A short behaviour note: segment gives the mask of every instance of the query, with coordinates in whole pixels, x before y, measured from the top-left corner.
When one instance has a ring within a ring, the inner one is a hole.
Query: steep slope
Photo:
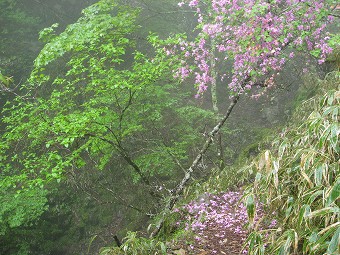
[[[258,156],[241,166],[233,166],[214,174],[204,183],[196,182],[186,190],[182,203],[169,213],[167,223],[158,239],[138,238],[136,233],[130,233],[121,248],[103,248],[101,254],[198,254],[202,255],[211,254],[339,254],[340,215],[339,202],[340,187],[339,170],[339,122],[340,80],[339,71],[329,74],[323,81],[319,81],[319,94],[303,102],[296,110],[289,125],[281,131],[269,146],[265,141],[261,147],[267,147]]]

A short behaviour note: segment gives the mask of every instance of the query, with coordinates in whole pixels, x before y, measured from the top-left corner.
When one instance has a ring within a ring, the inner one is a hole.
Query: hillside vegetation
[[[339,254],[339,85],[340,9],[336,0],[284,1],[194,0],[87,0],[78,5],[76,0],[39,1],[0,0],[0,23],[7,26],[1,30],[0,88],[0,255],[93,255],[134,254],[139,255],[162,254],[229,254]]]
[[[328,73],[324,80],[318,82],[316,95],[303,101],[296,109],[288,125],[278,133],[259,144],[261,152],[254,158],[235,166],[225,168],[222,172],[214,174],[204,183],[194,182],[184,193],[183,203],[167,214],[166,224],[161,235],[153,239],[138,237],[138,233],[130,232],[121,247],[102,248],[101,255],[126,254],[237,254],[241,252],[249,254],[339,254],[340,215],[339,204],[340,187],[339,170],[339,123],[340,79],[339,72]]]

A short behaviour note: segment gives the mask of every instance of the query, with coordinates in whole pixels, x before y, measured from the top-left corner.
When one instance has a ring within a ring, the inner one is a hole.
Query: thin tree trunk
[[[218,161],[218,166],[220,170],[223,170],[225,166],[224,157],[224,152],[222,140],[222,133],[220,132],[218,132],[217,137],[217,151],[219,162]]]
[[[217,95],[217,73],[216,69],[215,50],[216,52],[215,43],[215,39],[212,39],[211,46],[211,50],[212,54],[210,57],[210,75],[212,80],[211,81],[211,93],[212,103],[213,109],[216,115],[219,113]]]
[[[119,236],[115,235],[113,237],[117,246],[117,247],[121,247],[121,242],[118,237]]]
[[[211,42],[211,50],[212,54],[210,57],[210,66],[211,86],[211,94],[212,104],[213,110],[217,119],[218,119],[219,115],[218,101],[217,96],[217,75],[215,54],[216,50],[216,43],[214,37]],[[225,165],[224,160],[224,154],[222,142],[222,133],[218,131],[217,136],[217,141],[216,146],[217,144],[218,165],[219,169],[221,170],[223,169]]]
[[[173,191],[171,196],[165,208],[164,212],[171,211],[178,200],[184,189],[190,179],[192,174],[206,152],[213,141],[213,137],[218,133],[230,115],[234,107],[238,101],[241,95],[236,95],[232,100],[224,116],[221,120],[212,130],[208,135],[208,137],[205,142],[192,164],[186,172],[184,177],[179,184]],[[153,237],[157,235],[163,226],[165,218],[165,212],[155,229],[151,234],[150,237]]]

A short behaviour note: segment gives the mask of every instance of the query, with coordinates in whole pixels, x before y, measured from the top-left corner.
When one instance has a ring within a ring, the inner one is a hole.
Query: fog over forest
[[[340,242],[339,207],[339,71],[339,4],[333,0],[312,1],[140,0],[0,0],[0,255],[159,254],[338,254]]]

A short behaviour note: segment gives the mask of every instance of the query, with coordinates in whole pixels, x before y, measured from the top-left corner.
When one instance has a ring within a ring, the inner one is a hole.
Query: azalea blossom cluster
[[[207,237],[205,230],[210,230],[214,229],[216,231],[214,238],[223,242],[223,240],[230,239],[231,236],[236,237],[239,242],[241,243],[245,241],[247,237],[247,230],[246,226],[248,223],[247,209],[244,203],[240,202],[242,195],[241,191],[230,191],[216,195],[205,193],[197,200],[192,201],[183,207],[181,210],[185,212],[186,218],[185,217],[186,226],[186,230],[192,230],[196,235],[195,239],[199,243]],[[254,222],[256,223],[264,214],[261,203],[256,203],[257,213]],[[175,209],[174,212],[179,212],[179,209]],[[228,240],[229,243],[232,240]]]
[[[232,0],[189,0],[178,3],[181,7],[187,5],[195,10],[198,20],[197,28],[199,33],[195,41],[190,42],[185,39],[179,41],[177,45],[166,49],[168,55],[177,54],[182,54],[183,58],[177,71],[176,76],[184,79],[193,74],[199,95],[206,91],[209,85],[214,79],[213,74],[218,65],[220,79],[227,77],[231,80],[228,85],[230,90],[236,93],[241,93],[257,85],[268,87],[272,86],[274,78],[282,69],[287,60],[295,56],[294,50],[306,50],[314,56],[318,57],[320,64],[324,62],[326,57],[332,50],[327,44],[329,37],[325,31],[327,23],[333,21],[330,10],[335,1],[327,0],[275,0],[271,1],[261,0],[248,0],[244,1]],[[233,62],[232,74],[228,76],[226,64]]]

